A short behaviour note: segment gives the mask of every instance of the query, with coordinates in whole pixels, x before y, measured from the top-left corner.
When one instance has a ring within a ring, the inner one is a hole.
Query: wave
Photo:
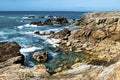
[[[22,26],[17,26],[17,28],[22,29],[24,27]]]
[[[22,17],[22,19],[28,19],[28,17]]]
[[[39,27],[36,25],[24,24],[26,25],[17,26],[18,29],[21,29],[25,27]]]
[[[46,42],[50,44],[54,47],[56,47],[60,45],[58,44],[60,41],[60,39],[56,39],[50,38],[52,39],[45,39],[47,40],[43,43],[47,43]]]
[[[33,46],[31,47],[25,47],[20,50],[21,53],[33,52],[37,50],[38,50],[43,48]]]
[[[35,25],[34,25],[27,24],[23,26],[27,27],[37,27],[39,26]]]

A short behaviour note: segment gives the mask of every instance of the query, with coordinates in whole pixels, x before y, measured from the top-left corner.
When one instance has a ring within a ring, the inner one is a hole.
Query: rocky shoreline
[[[50,38],[60,39],[61,40],[59,44],[61,49],[64,53],[60,56],[58,57],[61,57],[61,61],[57,62],[58,63],[56,69],[53,71],[57,72],[51,76],[48,72],[49,71],[46,67],[46,66],[42,64],[36,65],[33,67],[27,67],[23,65],[22,66],[24,58],[20,53],[20,47],[17,43],[13,42],[4,42],[0,43],[0,80],[119,80],[120,78],[120,58],[119,60],[120,54],[120,13],[119,11],[113,12],[115,11],[111,12],[100,12],[86,13],[83,15],[81,19],[74,23],[70,23],[78,26],[79,24],[80,28],[72,31],[67,30],[69,29],[64,29],[59,32],[51,34]],[[43,56],[37,57],[37,60],[40,59],[40,61],[46,61],[46,53],[42,52]],[[72,58],[68,57],[70,58],[67,60],[62,61],[62,56],[71,56],[75,55],[76,57],[72,59]],[[40,55],[37,52],[36,55]],[[83,58],[81,60],[80,56],[81,57]],[[58,51],[60,50],[55,50]]]

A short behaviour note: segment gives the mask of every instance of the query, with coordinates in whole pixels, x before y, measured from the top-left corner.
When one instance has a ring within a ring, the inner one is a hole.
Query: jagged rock
[[[50,36],[52,38],[59,39],[63,39],[65,37],[70,35],[71,31],[70,31],[66,28],[65,28],[59,32],[56,33]]]
[[[41,26],[43,25],[41,21],[37,22],[31,22],[30,25],[34,25]]]
[[[20,53],[20,49],[21,47],[15,42],[0,42],[0,62],[2,62],[14,57],[21,56],[22,56]]]
[[[35,31],[34,34],[39,35],[40,35],[40,32],[39,31]]]
[[[47,25],[53,25],[53,23],[51,19],[48,19],[42,24]]]
[[[55,21],[54,24],[63,24],[68,23],[68,22],[67,18],[57,18],[53,21]]]
[[[46,51],[37,51],[39,52],[35,52],[33,55],[33,59],[34,59],[39,62],[46,62],[48,59],[48,55]]]

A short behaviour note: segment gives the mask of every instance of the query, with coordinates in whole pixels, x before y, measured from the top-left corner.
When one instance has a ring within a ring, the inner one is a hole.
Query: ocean
[[[51,48],[58,46],[58,45],[54,43],[58,40],[51,39],[47,38],[50,36],[44,35],[35,35],[34,32],[36,31],[40,31],[41,33],[46,32],[53,31],[57,32],[63,29],[64,28],[69,28],[71,30],[75,28],[77,26],[67,26],[63,25],[57,26],[41,26],[29,25],[30,22],[36,21],[40,21],[45,20],[38,17],[45,16],[47,19],[47,16],[59,16],[67,18],[69,21],[73,19],[80,19],[84,12],[49,12],[51,11],[47,12],[48,11],[44,12],[40,11],[35,12],[29,11],[28,12],[22,11],[4,11],[5,12],[0,12],[0,42],[10,41],[11,42],[17,42],[21,47],[21,55],[22,53],[25,57],[25,62],[23,63],[27,66],[33,66],[35,65],[34,61],[33,63],[32,54],[36,51],[43,49],[47,49],[48,53],[54,58],[58,53],[53,52]],[[32,18],[28,18],[29,15],[35,16],[35,18],[31,19]]]

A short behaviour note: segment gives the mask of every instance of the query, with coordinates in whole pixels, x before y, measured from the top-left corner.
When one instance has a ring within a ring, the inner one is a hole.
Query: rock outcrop
[[[69,36],[67,41],[63,41],[63,44],[61,41],[61,45],[62,47],[64,42],[64,46],[69,47],[74,47],[74,51],[77,52],[82,51],[80,50],[85,50],[85,52],[89,54],[94,55],[94,58],[88,61],[92,61],[89,63],[91,63],[95,62],[95,59],[97,59],[96,62],[99,61],[101,61],[105,62],[109,64],[110,63],[119,55],[120,55],[119,52],[120,36],[120,29],[119,31],[120,26],[118,25],[120,25],[119,20],[120,22],[120,16],[119,14],[120,12],[104,12],[100,13],[88,13],[84,14],[80,21],[81,27],[82,28],[72,31],[70,36]]]
[[[23,56],[20,54],[20,49],[21,47],[15,42],[0,42],[0,62],[3,62],[11,58],[19,56]]]
[[[62,17],[59,17],[55,18],[50,18],[44,21],[45,22],[38,21],[40,22],[31,22],[30,25],[35,25],[39,26],[48,25],[56,25],[54,24],[64,25],[68,24],[68,22],[67,18]]]
[[[87,70],[86,70],[82,72],[74,74],[78,68],[78,66],[74,72],[74,69],[69,71],[68,69],[68,72],[64,72],[64,71],[59,74],[59,73],[57,74],[64,76],[64,73],[66,77],[68,74],[74,75],[70,80],[78,79],[93,80],[111,80],[120,79],[119,75],[120,71],[118,65],[119,67],[119,63],[120,59],[119,60],[120,52],[120,48],[119,50],[120,44],[120,14],[119,10],[118,12],[106,12],[88,13],[84,14],[83,16],[78,23],[79,23],[80,27],[81,25],[80,29],[76,29],[72,31],[70,35],[67,38],[69,39],[62,39],[60,45],[61,48],[66,51],[71,51],[79,53],[79,52],[83,52],[89,55],[89,58],[87,57],[83,59],[82,63],[85,63],[91,65],[91,68],[95,66],[97,66],[96,68],[90,69],[89,69],[87,73]],[[60,79],[62,77],[60,75],[59,77]],[[66,78],[62,78],[63,79],[67,80],[66,79]],[[69,77],[71,76],[67,76]],[[67,75],[66,74],[67,73]]]
[[[50,38],[61,39],[62,39],[69,36],[71,32],[71,31],[66,28],[65,28],[59,32],[56,33],[50,36]]]

